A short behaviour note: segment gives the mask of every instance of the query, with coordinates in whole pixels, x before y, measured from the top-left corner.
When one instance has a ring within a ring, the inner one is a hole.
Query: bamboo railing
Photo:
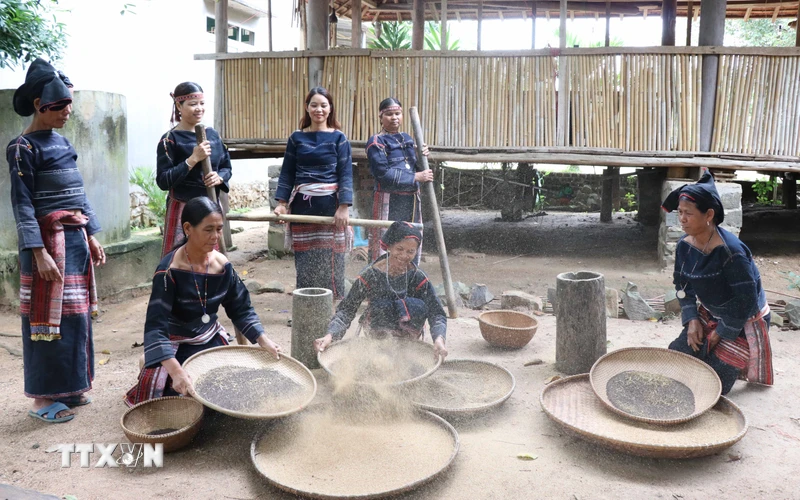
[[[379,131],[378,104],[384,97],[395,96],[407,107],[418,107],[429,144],[445,148],[556,148],[557,121],[562,118],[569,123],[567,147],[626,152],[695,152],[699,150],[701,66],[703,55],[719,55],[719,63],[715,123],[711,152],[768,157],[800,157],[800,49],[687,47],[614,48],[490,52],[462,51],[451,52],[342,50],[271,53],[212,54],[195,58],[224,60],[225,139],[283,140],[296,128],[303,110],[302,101],[307,90],[308,57],[324,57],[323,83],[334,95],[338,118],[351,141],[364,141]],[[568,78],[568,113],[556,110],[559,72]]]

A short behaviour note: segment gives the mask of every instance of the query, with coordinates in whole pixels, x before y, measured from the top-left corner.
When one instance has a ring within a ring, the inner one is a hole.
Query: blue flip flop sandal
[[[71,396],[69,397],[56,399],[55,401],[62,403],[70,407],[75,407],[87,405],[92,402],[92,398],[86,396],[80,395],[75,396]]]
[[[61,423],[69,421],[73,419],[75,415],[70,415],[62,417],[56,418],[56,416],[59,412],[71,409],[63,403],[59,402],[56,402],[46,407],[42,408],[37,411],[29,410],[29,416],[30,416],[48,423]]]

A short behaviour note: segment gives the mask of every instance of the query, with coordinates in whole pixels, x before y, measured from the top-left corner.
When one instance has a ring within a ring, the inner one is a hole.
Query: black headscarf
[[[395,221],[384,234],[381,239],[381,247],[385,250],[389,247],[405,239],[415,239],[418,245],[421,241],[422,235],[419,229],[414,225],[408,222],[400,221]]]
[[[21,116],[31,116],[36,110],[33,103],[36,98],[40,98],[39,112],[43,112],[52,106],[72,103],[72,96],[69,89],[72,85],[68,78],[49,63],[41,58],[37,58],[28,69],[25,82],[16,91],[13,98],[14,111]]]
[[[716,188],[713,176],[707,170],[697,183],[684,185],[670,193],[662,204],[662,208],[668,212],[670,212],[677,209],[681,199],[685,199],[694,203],[702,213],[706,213],[710,209],[714,209],[714,222],[717,226],[722,223],[724,219],[724,211],[720,197]]]

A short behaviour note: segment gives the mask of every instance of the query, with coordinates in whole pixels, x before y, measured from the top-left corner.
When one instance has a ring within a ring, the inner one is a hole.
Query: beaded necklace
[[[206,305],[207,307],[207,293],[208,275],[210,263],[208,255],[206,257],[206,275],[204,279],[205,283],[204,296],[201,297],[199,288],[191,261],[188,252],[184,245],[184,252],[188,262],[189,262],[192,275],[198,296],[198,299],[201,305],[203,313],[201,320],[204,324],[210,323],[210,316],[207,312]]]

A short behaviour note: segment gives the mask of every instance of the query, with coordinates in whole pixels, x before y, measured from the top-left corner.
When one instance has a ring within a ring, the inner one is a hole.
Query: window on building
[[[209,33],[214,34],[215,32],[215,19],[210,17],[207,17],[206,30]]]
[[[230,25],[228,25],[228,39],[238,41],[239,39],[240,32],[240,28],[236,26]]]
[[[250,45],[254,45],[254,39],[255,33],[252,31],[244,29],[241,29],[241,37],[240,41],[243,43],[249,44]]]

